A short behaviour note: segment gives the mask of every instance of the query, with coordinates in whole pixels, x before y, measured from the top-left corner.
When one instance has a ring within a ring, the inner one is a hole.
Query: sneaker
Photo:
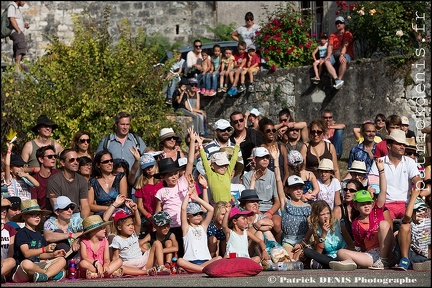
[[[64,269],[63,269],[51,278],[53,279],[51,280],[58,281],[62,280],[65,276],[66,273]]]
[[[375,270],[383,270],[388,267],[387,262],[387,260],[382,258],[379,258],[376,262],[372,264],[374,265],[368,267],[368,269]]]
[[[172,99],[166,99],[165,102],[165,104],[170,105],[172,105]]]
[[[215,96],[216,95],[216,91],[212,89],[209,91],[209,95],[207,96]]]
[[[200,92],[203,96],[206,92],[206,89],[205,88],[201,88]]]
[[[233,96],[237,95],[238,92],[236,87],[234,86],[232,86],[228,91],[227,93],[229,96]]]
[[[217,93],[224,92],[223,90],[224,89],[220,87],[217,89]]]
[[[248,91],[251,92],[255,92],[255,88],[254,88],[253,84],[250,84],[248,88]]]
[[[311,78],[312,83],[317,84],[320,82],[320,78],[316,77],[312,77],[314,78]]]
[[[225,86],[222,88],[222,92],[225,92],[223,93],[227,92],[227,86]]]
[[[352,271],[358,268],[355,262],[351,261],[344,262],[342,261],[330,261],[329,264],[330,268],[336,271]]]
[[[410,263],[409,259],[405,257],[402,257],[399,262],[399,264],[396,264],[398,265],[391,268],[393,269],[405,271],[407,271],[409,267]]]
[[[311,259],[310,266],[311,269],[323,269],[323,266],[317,261],[313,259]]]
[[[344,82],[344,81],[339,79],[335,79],[335,85],[333,85],[334,88],[339,89],[343,86]]]
[[[238,93],[240,93],[246,90],[246,88],[244,84],[241,84],[238,89]]]
[[[207,96],[205,97],[210,96],[210,90],[206,90],[203,96]]]
[[[33,282],[46,282],[48,281],[48,277],[45,273],[41,273],[35,272],[33,276]]]
[[[430,271],[431,269],[431,260],[427,260],[427,261],[417,263],[413,263],[413,270],[416,271]]]
[[[4,283],[6,283],[6,277],[3,275],[1,275],[1,281],[2,285]]]

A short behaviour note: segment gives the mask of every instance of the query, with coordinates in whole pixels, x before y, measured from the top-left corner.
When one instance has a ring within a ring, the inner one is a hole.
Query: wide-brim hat
[[[162,158],[162,159],[158,161],[159,173],[157,173],[153,176],[158,179],[162,178],[165,174],[178,171],[180,169],[178,165],[177,161],[175,161],[170,157],[166,158]]]
[[[21,204],[20,208],[21,212],[10,219],[14,222],[24,222],[23,217],[24,215],[28,214],[37,213],[41,213],[43,216],[50,215],[52,212],[48,210],[42,210],[38,204],[36,199],[29,199],[21,202]]]
[[[160,130],[159,137],[159,142],[163,142],[166,139],[172,137],[177,137],[175,138],[179,139],[178,135],[176,134],[172,128],[163,128]]]
[[[108,222],[103,221],[103,220],[100,215],[92,215],[85,218],[82,223],[83,229],[83,233],[78,237],[81,237],[86,234],[96,229],[103,227],[112,223],[112,221],[106,221]]]
[[[33,132],[38,133],[39,126],[43,125],[50,126],[51,126],[53,131],[55,129],[59,126],[57,124],[53,122],[45,115],[40,115],[37,120],[37,124],[31,129]]]
[[[333,161],[329,159],[325,158],[323,159],[321,159],[321,160],[317,169],[317,170],[321,170],[334,171],[334,168]]]
[[[259,198],[255,189],[246,189],[242,191],[240,196],[238,200],[239,202],[250,201],[261,201],[261,199]]]
[[[365,162],[356,160],[354,160],[351,165],[351,167],[346,171],[351,173],[351,172],[355,173],[366,174],[367,173],[366,166]]]
[[[406,145],[410,145],[409,144],[406,140],[406,135],[404,131],[399,129],[393,129],[387,137],[387,139],[392,140],[398,143]]]

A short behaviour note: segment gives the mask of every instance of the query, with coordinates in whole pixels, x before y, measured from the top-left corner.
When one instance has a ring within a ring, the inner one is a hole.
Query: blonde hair
[[[220,215],[221,214],[223,209],[225,209],[226,206],[228,202],[224,201],[218,201],[218,202],[214,204],[214,212],[213,219],[217,219]]]
[[[333,233],[335,230],[335,226],[336,220],[333,215],[332,211],[329,205],[326,201],[322,200],[317,200],[311,204],[311,212],[309,216],[309,226],[313,228],[314,234],[317,234],[319,226],[319,214],[326,208],[329,210],[330,214],[330,228]]]

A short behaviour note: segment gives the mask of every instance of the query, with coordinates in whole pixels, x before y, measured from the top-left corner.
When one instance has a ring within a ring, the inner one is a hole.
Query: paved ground
[[[336,286],[343,287],[380,287],[384,286],[393,287],[431,287],[431,277],[430,272],[400,271],[391,270],[375,271],[364,269],[358,269],[354,271],[344,272],[338,272],[331,270],[307,270],[291,272],[281,271],[264,271],[256,276],[252,277],[220,278],[211,278],[204,274],[196,274],[160,276],[147,276],[128,278],[87,280],[83,279],[77,280],[72,280],[64,279],[60,282],[34,283],[28,283],[20,284],[12,283],[2,284],[2,287],[115,287],[214,287],[310,287],[327,286],[332,287]]]

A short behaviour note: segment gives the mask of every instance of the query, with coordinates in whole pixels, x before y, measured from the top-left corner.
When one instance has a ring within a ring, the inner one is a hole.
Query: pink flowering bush
[[[419,28],[427,27],[425,30],[430,29],[430,1],[359,1],[352,4],[348,4],[344,1],[336,1],[337,8],[336,14],[344,17],[347,22],[346,29],[352,32],[355,42],[355,58],[370,58],[374,53],[378,53],[384,56],[399,55],[412,56],[416,48],[421,46],[428,45],[429,38],[423,42],[422,39],[426,37],[426,31],[416,31],[412,28],[417,24]],[[425,15],[425,19],[416,19],[416,12],[418,17]]]
[[[287,3],[284,8],[281,4],[270,14],[266,7],[262,8],[267,12],[268,23],[260,23],[261,29],[256,35],[255,42],[263,58],[269,66],[271,71],[275,71],[278,68],[297,67],[311,64],[311,53],[316,48],[317,44],[315,40],[311,38],[309,32],[311,23],[309,19],[301,15],[300,11],[296,11],[291,4]]]

